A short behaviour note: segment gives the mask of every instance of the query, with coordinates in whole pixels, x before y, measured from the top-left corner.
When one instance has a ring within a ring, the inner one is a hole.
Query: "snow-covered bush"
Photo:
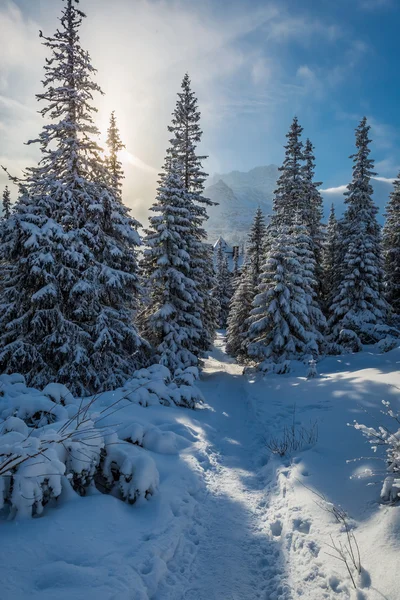
[[[382,401],[385,408],[383,414],[391,420],[393,424],[392,430],[382,424],[376,428],[366,426],[355,421],[353,426],[365,436],[371,445],[374,452],[381,446],[385,448],[386,458],[385,458],[387,474],[382,487],[381,494],[382,500],[393,502],[398,500],[400,496],[400,413],[395,412],[388,401]]]
[[[35,436],[10,430],[0,436],[0,509],[6,504],[10,506],[10,517],[17,515],[23,517],[42,513],[44,505],[52,498],[57,498],[62,492],[62,478],[65,472],[65,466],[59,459],[51,438],[43,432],[43,436]],[[24,429],[20,423],[18,429]],[[7,429],[11,428],[9,423]],[[15,420],[13,426],[17,424]]]
[[[103,478],[104,491],[112,494],[131,504],[135,503],[138,499],[147,499],[158,491],[159,477],[157,468],[153,459],[148,454],[129,444],[122,445],[118,443],[118,439],[114,433],[107,441],[104,454],[101,463],[101,474]]]
[[[195,407],[196,402],[202,400],[201,394],[193,384],[198,376],[197,369],[192,368],[179,372],[173,381],[167,368],[157,365],[136,372],[131,380],[122,388],[83,400],[73,396],[65,386],[53,383],[46,386],[42,391],[26,386],[24,378],[19,375],[0,375],[0,510],[9,517],[23,517],[40,515],[45,505],[59,498],[63,490],[72,490],[84,496],[88,487],[96,485],[101,492],[110,493],[130,503],[149,498],[158,491],[158,470],[148,451],[171,454],[178,452],[177,435],[129,419],[130,409],[133,403],[143,406],[158,405]],[[112,418],[114,411],[127,410],[122,426]]]
[[[41,514],[45,505],[52,499],[57,499],[60,495],[64,485],[70,486],[83,495],[86,487],[91,483],[100,463],[101,450],[104,446],[103,433],[95,425],[93,421],[86,417],[86,408],[79,411],[74,419],[68,419],[63,422],[50,425],[29,427],[21,418],[10,416],[2,423],[0,433],[0,506],[8,505],[10,509],[9,516],[33,516]],[[34,396],[30,401],[35,404]]]
[[[378,341],[377,347],[380,352],[385,353],[390,351],[399,346],[400,342],[399,338],[397,338],[391,335],[388,335],[379,342]]]
[[[159,364],[155,364],[148,368],[137,371],[133,374],[133,378],[129,381],[118,391],[125,397],[131,401],[139,404],[143,406],[149,406],[155,404],[162,404],[168,406],[181,406],[191,408],[195,408],[196,404],[204,401],[201,393],[194,385],[195,380],[200,376],[196,367],[189,367],[183,370],[177,370],[173,380],[170,372],[166,367]]]
[[[338,338],[338,342],[345,352],[358,352],[362,350],[362,344],[354,326],[354,329],[349,329],[345,328],[341,329]]]
[[[286,374],[290,373],[291,369],[291,361],[287,360],[277,363],[270,360],[264,360],[257,366],[257,370],[260,371],[266,375],[269,374]]]

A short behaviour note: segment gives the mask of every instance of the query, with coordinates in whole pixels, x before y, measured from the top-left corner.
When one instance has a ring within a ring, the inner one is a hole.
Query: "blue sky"
[[[90,51],[105,97],[98,99],[98,124],[104,132],[110,110],[115,109],[127,147],[126,166],[126,201],[142,215],[154,197],[157,172],[162,163],[168,137],[166,129],[183,73],[189,70],[203,115],[204,141],[202,149],[211,156],[206,166],[211,173],[236,169],[247,170],[255,166],[281,162],[286,131],[295,113],[316,147],[317,175],[325,188],[341,187],[348,182],[351,172],[349,157],[353,150],[354,129],[359,119],[366,113],[372,127],[373,151],[379,176],[389,178],[396,176],[400,163],[400,144],[398,56],[398,32],[400,24],[400,3],[396,0],[220,0],[112,0],[81,0],[81,7],[88,15],[82,33],[82,44]],[[0,129],[2,136],[1,161],[16,171],[35,159],[34,149],[23,145],[26,140],[36,135],[40,126],[34,94],[39,91],[45,53],[38,39],[38,29],[52,33],[62,4],[60,0],[3,0],[0,7],[0,31],[3,47],[0,63]]]

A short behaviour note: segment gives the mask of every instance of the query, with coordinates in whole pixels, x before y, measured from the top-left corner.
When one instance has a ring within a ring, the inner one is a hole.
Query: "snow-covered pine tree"
[[[196,284],[199,295],[199,301],[196,307],[196,315],[202,323],[201,334],[199,341],[199,350],[207,350],[211,345],[215,335],[213,316],[216,308],[210,294],[215,285],[212,256],[212,247],[207,243],[204,224],[207,219],[207,206],[211,206],[213,202],[204,196],[204,185],[207,175],[203,170],[202,163],[207,157],[197,154],[197,146],[201,142],[202,132],[200,125],[200,113],[196,96],[192,90],[189,75],[186,73],[183,79],[173,115],[172,122],[168,129],[172,134],[171,145],[168,151],[169,155],[177,158],[181,161],[183,168],[183,178],[185,187],[188,192],[188,199],[191,203],[192,236],[188,250],[190,257],[191,275]],[[209,314],[205,315],[206,310]]]
[[[282,166],[279,167],[280,175],[277,182],[277,187],[274,193],[273,208],[273,215],[271,220],[272,230],[284,225],[289,227],[293,225],[296,214],[300,214],[302,222],[307,223],[307,216],[308,209],[307,202],[308,198],[307,191],[304,180],[304,167],[303,169],[304,157],[303,144],[300,138],[303,128],[299,125],[297,117],[295,117],[286,136],[288,141],[285,147],[285,157]]]
[[[346,209],[341,225],[341,279],[337,294],[332,303],[329,325],[333,340],[355,350],[361,349],[361,344],[374,342],[382,337],[383,326],[387,316],[388,306],[383,295],[382,275],[381,240],[380,228],[376,217],[378,210],[372,199],[373,189],[370,182],[373,172],[374,161],[369,158],[370,152],[369,126],[365,116],[356,129],[356,153],[351,156],[353,160],[353,177],[346,193]]]
[[[307,138],[304,148],[304,159],[305,163],[303,167],[304,184],[305,188],[304,193],[304,209],[303,216],[304,222],[308,229],[312,245],[315,261],[315,275],[317,286],[317,292],[320,298],[322,294],[322,280],[323,276],[322,269],[322,259],[324,239],[324,229],[322,224],[323,214],[323,202],[322,197],[318,189],[323,183],[314,181],[315,171],[315,165],[314,148],[310,140]]]
[[[288,368],[288,362],[292,359],[303,359],[309,350],[309,337],[306,332],[311,328],[307,304],[307,295],[301,281],[303,270],[298,258],[296,246],[296,238],[285,225],[278,226],[260,276],[259,293],[254,298],[247,343],[247,353],[261,364],[261,368],[274,369],[278,372],[285,372]]]
[[[305,294],[306,298],[306,303],[308,316],[303,321],[307,339],[307,352],[316,360],[324,343],[324,335],[326,327],[326,320],[321,310],[317,290],[315,248],[309,230],[309,226],[301,222],[300,212],[298,213],[296,222],[292,230],[295,252],[298,262],[297,283]]]
[[[20,372],[26,375],[30,384],[40,386],[55,380],[65,383],[77,394],[90,393],[122,382],[140,362],[135,354],[143,343],[132,324],[133,306],[137,282],[133,246],[138,243],[137,233],[109,183],[110,176],[101,157],[101,151],[95,139],[99,132],[93,122],[92,97],[101,90],[93,80],[94,71],[89,56],[80,46],[79,31],[84,15],[78,8],[76,0],[67,0],[60,21],[61,25],[53,37],[41,36],[51,55],[45,64],[44,92],[36,97],[47,104],[40,112],[47,121],[35,142],[39,143],[42,156],[38,166],[27,169],[25,179],[19,182],[20,196],[12,215],[5,223],[5,235],[1,252],[7,263],[8,273],[1,295],[1,339],[0,366],[4,372]]]
[[[234,356],[246,355],[246,344],[245,340],[248,332],[250,314],[252,309],[252,303],[257,292],[265,251],[265,239],[266,231],[265,218],[260,207],[256,211],[246,245],[246,252],[245,263],[241,278],[235,286],[234,293],[231,301],[228,319],[227,336],[227,352]]]
[[[386,207],[385,222],[383,230],[384,271],[385,295],[387,300],[396,314],[400,314],[400,173],[393,185],[393,189]]]
[[[325,312],[328,312],[333,300],[337,293],[340,280],[341,265],[340,264],[340,250],[339,227],[335,212],[334,203],[331,207],[326,230],[326,235],[323,250],[323,273],[322,300]]]
[[[218,326],[222,329],[226,328],[232,294],[232,276],[229,270],[228,261],[224,251],[222,238],[220,238],[217,244],[216,267],[215,287],[213,291],[214,296],[218,302],[219,309]]]
[[[10,191],[7,185],[5,188],[3,192],[2,201],[3,216],[6,220],[7,219],[11,216],[11,198]]]
[[[97,304],[91,321],[88,325],[94,345],[92,360],[97,372],[95,387],[96,391],[119,387],[131,376],[134,370],[143,365],[148,349],[147,345],[138,333],[135,321],[142,290],[140,283],[137,250],[141,243],[137,230],[141,224],[129,214],[129,209],[122,203],[122,182],[124,175],[118,154],[124,146],[121,141],[114,113],[111,119],[107,143],[109,154],[104,163],[99,162],[94,172],[99,187],[98,192],[102,204],[98,216],[96,201],[90,212],[84,229],[91,230],[92,238],[95,242],[95,257],[97,269]]]
[[[122,199],[122,189],[124,174],[122,164],[119,158],[119,153],[126,147],[122,142],[115,115],[115,111],[111,112],[109,127],[107,131],[107,143],[108,155],[106,159],[106,163],[111,177],[111,186],[115,191],[115,195],[118,199]]]
[[[86,338],[84,331],[70,322],[63,305],[57,278],[63,266],[64,243],[64,234],[60,225],[50,217],[58,209],[51,196],[35,192],[38,186],[27,178],[25,185],[18,181],[19,195],[12,214],[2,224],[1,256],[2,260],[2,283],[0,293],[0,369],[7,373],[19,372],[25,375],[30,385],[43,386],[52,380],[56,380],[58,367],[57,360],[60,353],[73,337],[77,344],[81,341],[83,346]],[[83,362],[82,370],[86,367]]]
[[[144,258],[145,272],[149,282],[149,296],[148,303],[141,316],[144,335],[155,350],[156,359],[174,373],[178,370],[197,365],[198,348],[201,323],[196,315],[195,307],[199,300],[196,284],[192,278],[188,239],[192,226],[191,204],[183,177],[183,166],[179,158],[167,156],[163,172],[160,179],[156,202],[150,209],[156,214],[150,217],[150,224],[145,240],[146,248]]]
[[[251,272],[253,288],[253,297],[254,297],[259,280],[259,278],[264,257],[265,247],[264,249],[266,232],[265,217],[260,207],[258,207],[255,214],[248,238],[246,249],[246,263],[250,272]]]
[[[238,357],[246,354],[245,344],[248,328],[248,321],[252,308],[252,303],[255,293],[253,276],[254,274],[250,267],[250,264],[246,264],[242,269],[242,273],[236,284],[230,307],[227,323],[227,338],[226,351],[233,356]]]
[[[215,333],[219,325],[219,321],[220,307],[218,299],[215,297],[214,292],[216,285],[216,274],[214,268],[214,247],[210,244],[206,244],[206,248],[204,250],[206,258],[205,264],[204,281],[206,293],[205,292],[202,299],[204,309],[202,315],[202,329],[199,346],[201,351],[207,350],[211,345],[215,337]]]

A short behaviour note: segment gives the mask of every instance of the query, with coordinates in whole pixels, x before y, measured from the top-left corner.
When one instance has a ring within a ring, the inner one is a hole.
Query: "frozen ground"
[[[324,360],[319,366],[320,377],[306,381],[304,368],[288,376],[242,376],[242,368],[225,355],[221,335],[207,362],[200,386],[207,403],[197,411],[159,406],[134,407],[136,420],[175,434],[175,447],[157,445],[145,451],[151,454],[160,474],[159,494],[135,507],[95,491],[84,498],[63,499],[56,508],[46,507],[43,517],[26,521],[0,522],[0,600],[9,600],[217,600],[316,600],[333,599],[396,600],[400,599],[399,540],[399,508],[379,504],[380,476],[353,478],[376,463],[368,458],[354,463],[346,460],[372,454],[362,435],[346,424],[354,419],[375,425],[383,399],[390,399],[397,408],[400,403],[400,350],[383,355],[368,353]],[[346,538],[323,500],[314,492],[346,510],[359,545],[363,570],[357,593],[353,588],[344,564],[332,556],[327,544],[344,542]],[[266,449],[266,441],[292,423],[294,406],[296,423],[318,422],[319,437],[316,445],[285,458],[272,457]]]

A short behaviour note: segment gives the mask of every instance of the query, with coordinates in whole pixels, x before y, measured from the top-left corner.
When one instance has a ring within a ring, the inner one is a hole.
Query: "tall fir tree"
[[[134,225],[110,184],[110,174],[101,156],[101,150],[96,141],[98,131],[93,121],[93,95],[101,90],[93,80],[95,72],[88,54],[80,45],[79,30],[85,14],[77,8],[78,0],[67,0],[60,21],[61,26],[52,37],[41,36],[50,56],[45,65],[44,92],[36,97],[47,105],[40,112],[47,119],[38,138],[29,143],[39,143],[42,157],[37,166],[27,169],[25,178],[19,182],[20,197],[11,216],[6,222],[1,253],[7,263],[8,274],[2,291],[0,321],[2,327],[0,365],[4,372],[19,371],[26,375],[30,384],[40,386],[55,380],[65,383],[77,394],[91,393],[121,384],[141,362],[140,354],[144,344],[132,322],[138,289],[135,248],[139,241]]]
[[[255,214],[248,238],[246,249],[246,263],[251,274],[254,294],[258,285],[265,251],[265,242],[266,228],[264,215],[260,207],[258,207]]]
[[[111,180],[110,181],[111,187],[115,190],[115,195],[118,199],[122,199],[122,188],[124,176],[123,168],[119,156],[120,152],[126,147],[122,142],[115,115],[115,111],[111,112],[109,127],[107,131],[107,143],[108,154],[106,161]]]
[[[5,188],[3,192],[2,201],[3,216],[6,220],[7,219],[11,216],[11,198],[10,191],[7,185]]]
[[[257,291],[264,258],[265,248],[265,239],[266,231],[265,218],[259,206],[256,211],[248,237],[246,248],[245,262],[240,280],[236,283],[229,311],[227,331],[227,351],[234,356],[246,355],[246,338],[248,331],[250,314],[252,309],[252,304]]]
[[[387,316],[388,306],[383,295],[382,274],[381,236],[380,228],[376,217],[378,210],[372,199],[373,190],[370,181],[375,174],[373,170],[374,162],[370,157],[369,125],[365,116],[356,129],[356,153],[351,156],[353,163],[353,177],[346,193],[346,210],[341,225],[341,278],[337,294],[332,303],[329,325],[333,340],[344,344],[354,350],[360,350],[362,343],[370,343],[379,339]]]
[[[297,238],[287,226],[282,225],[278,227],[260,277],[259,292],[254,299],[248,336],[248,355],[263,365],[278,365],[278,372],[284,372],[288,367],[288,360],[305,358],[310,349],[310,338],[308,334],[311,326],[307,302],[307,294],[302,281],[304,270],[298,257]]]
[[[301,359],[318,356],[321,350],[326,322],[319,305],[318,293],[320,286],[318,280],[317,262],[320,258],[321,234],[321,198],[317,189],[319,184],[314,181],[315,160],[311,143],[307,141],[305,149],[301,140],[302,129],[295,117],[288,132],[284,158],[274,197],[273,214],[266,231],[264,249],[266,259],[261,273],[258,293],[254,298],[247,337],[248,354],[260,361],[267,360],[284,365],[292,358]]]
[[[320,300],[318,292],[317,271],[317,267],[315,257],[315,247],[309,230],[309,226],[301,221],[300,213],[298,213],[296,222],[293,228],[292,235],[294,240],[295,254],[299,265],[298,278],[297,282],[305,294],[307,307],[307,318],[304,322],[307,340],[307,344],[306,351],[313,359],[317,359],[324,345],[324,336],[326,328],[326,320],[322,312],[320,305]]]
[[[304,148],[304,161],[303,172],[305,189],[304,208],[303,216],[305,225],[307,226],[311,241],[315,262],[315,276],[317,284],[317,293],[320,298],[322,295],[322,281],[323,277],[322,266],[322,259],[324,240],[324,230],[322,222],[323,216],[323,200],[318,188],[321,187],[322,183],[314,181],[315,173],[315,163],[314,148],[310,140],[307,138]]]
[[[333,203],[331,206],[326,232],[326,236],[323,251],[323,258],[322,262],[323,270],[322,300],[325,312],[328,312],[335,296],[336,296],[340,280],[341,265],[340,262],[340,248],[339,225],[336,216],[334,205]]]
[[[122,200],[122,187],[124,176],[122,165],[118,153],[125,147],[121,140],[114,113],[111,117],[107,141],[108,155],[98,175],[101,186],[102,207],[99,222],[93,221],[92,230],[97,237],[96,257],[98,272],[98,302],[94,316],[92,330],[94,345],[93,363],[97,366],[98,376],[95,384],[96,390],[111,389],[122,385],[132,374],[133,370],[142,365],[146,361],[148,347],[137,331],[136,317],[142,292],[140,281],[137,251],[142,242],[137,231],[141,225],[130,213]]]
[[[144,261],[146,275],[149,281],[149,297],[147,306],[141,316],[144,334],[155,350],[155,359],[175,373],[179,369],[198,365],[198,347],[201,324],[197,316],[195,308],[199,301],[199,296],[196,284],[192,277],[188,239],[192,228],[191,215],[191,204],[188,197],[188,192],[184,184],[183,165],[178,157],[167,157],[163,172],[160,179],[156,202],[151,209],[155,214],[150,217],[150,225],[145,239],[146,247]]]
[[[216,264],[216,268],[215,287],[213,292],[214,296],[218,303],[219,308],[218,323],[219,328],[223,329],[226,328],[230,307],[230,303],[232,296],[232,276],[229,270],[228,261],[227,257],[224,251],[223,240],[220,238],[217,243]]]
[[[196,315],[202,324],[199,342],[199,350],[206,350],[211,346],[215,333],[214,316],[217,308],[211,292],[215,285],[212,257],[212,247],[208,244],[204,225],[207,218],[207,207],[213,205],[212,201],[204,196],[204,186],[207,175],[203,170],[202,163],[207,157],[197,153],[197,149],[202,137],[200,122],[201,117],[196,96],[192,90],[189,76],[186,72],[182,82],[169,130],[172,135],[168,152],[170,156],[176,157],[181,161],[183,169],[182,176],[191,207],[192,234],[188,251],[190,256],[191,272],[199,294],[199,301],[196,307]]]
[[[301,136],[303,129],[299,124],[297,117],[295,117],[286,136],[288,141],[285,147],[285,157],[282,166],[279,167],[280,175],[277,182],[277,187],[274,193],[273,208],[273,214],[270,229],[274,235],[273,230],[281,226],[293,226],[295,215],[300,214],[302,221],[307,223],[309,209],[307,205],[308,198],[307,191],[304,181],[304,151]]]
[[[385,296],[391,306],[396,314],[400,314],[400,173],[393,185],[393,189],[386,207],[385,222],[383,230],[384,271]]]
[[[253,273],[250,268],[250,264],[246,263],[242,270],[242,274],[236,283],[229,309],[229,313],[227,321],[227,336],[226,350],[228,354],[237,357],[243,357],[247,354],[245,344],[248,328],[248,321],[252,308],[252,302],[255,294],[254,287]]]

